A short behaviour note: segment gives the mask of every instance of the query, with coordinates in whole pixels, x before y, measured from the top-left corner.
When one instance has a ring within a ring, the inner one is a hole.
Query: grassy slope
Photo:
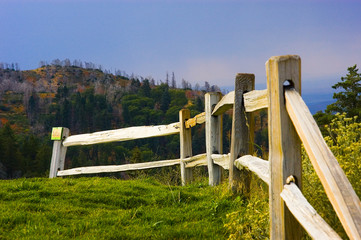
[[[206,182],[193,184],[185,187],[164,185],[152,179],[134,180],[127,181],[108,178],[48,179],[24,179],[0,181],[0,239],[140,239],[223,239],[228,237],[223,225],[226,219],[226,214],[237,210],[242,203],[239,197],[233,197],[226,192],[226,186],[208,187]]]

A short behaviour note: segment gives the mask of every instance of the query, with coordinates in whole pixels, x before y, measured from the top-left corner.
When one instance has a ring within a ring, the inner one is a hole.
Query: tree
[[[145,96],[146,97],[150,97],[151,87],[150,89],[150,84],[148,79],[145,79],[142,83],[141,88],[140,86],[140,91],[141,95]]]
[[[199,91],[200,90],[200,86],[197,82],[194,88],[195,91]]]
[[[166,73],[166,82],[165,80],[166,85],[170,86],[169,85],[169,75],[167,71]]]
[[[172,73],[172,77],[171,86],[172,88],[176,88],[176,84],[175,75],[173,71]]]
[[[130,88],[130,92],[133,93],[137,93],[141,85],[139,79],[137,78],[132,78],[131,81]]]
[[[39,112],[39,108],[38,104],[39,100],[37,94],[33,92],[29,99],[26,110],[28,118],[29,118],[30,124],[35,124],[36,118],[38,116]]]
[[[335,117],[334,113],[345,113],[349,117],[358,116],[358,121],[360,121],[361,113],[361,74],[358,72],[357,65],[348,68],[348,73],[345,77],[341,77],[341,81],[332,86],[332,88],[337,89],[342,89],[338,92],[334,93],[333,97],[337,101],[327,106],[325,112],[320,111],[313,115],[315,119],[318,124],[323,135],[330,135],[326,127]]]
[[[4,127],[0,129],[0,143],[2,152],[1,161],[6,168],[8,177],[10,178],[19,177],[19,171],[21,168],[20,164],[22,163],[21,159],[22,157],[20,153],[15,134],[11,127],[9,123],[7,123]]]
[[[210,84],[206,81],[205,80],[204,90],[207,92],[211,91],[210,90]]]
[[[333,97],[337,101],[327,107],[326,112],[333,113],[338,112],[342,113],[345,112],[349,118],[355,116],[361,117],[361,74],[358,72],[357,65],[348,68],[348,74],[344,77],[341,78],[341,82],[339,82],[332,86],[332,88],[337,89],[341,89],[341,92],[334,93]]]
[[[163,112],[166,112],[168,110],[170,102],[171,102],[171,97],[170,97],[168,84],[166,84],[164,88],[163,93],[161,99],[161,103],[160,101],[161,106],[160,107]]]

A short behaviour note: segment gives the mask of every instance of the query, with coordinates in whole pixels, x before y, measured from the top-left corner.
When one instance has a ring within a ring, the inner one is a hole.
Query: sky
[[[356,64],[361,67],[361,1],[351,0],[276,0],[118,0],[0,0],[0,62],[11,63],[18,63],[22,70],[38,68],[40,60],[50,62],[55,59],[63,60],[67,58],[72,61],[77,59],[102,65],[106,69],[112,70],[116,69],[142,76],[164,81],[166,74],[174,72],[178,85],[184,79],[193,85],[197,83],[202,87],[207,80],[211,85],[226,86],[233,86],[236,73],[254,73],[256,77],[256,89],[266,88],[265,62],[272,56],[291,54],[298,54],[302,60],[302,79],[303,91],[307,93],[321,93],[333,90],[331,86],[347,74],[347,68]]]

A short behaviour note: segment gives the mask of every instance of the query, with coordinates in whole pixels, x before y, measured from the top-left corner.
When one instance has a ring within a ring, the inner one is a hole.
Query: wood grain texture
[[[189,158],[184,159],[183,162],[185,162],[186,168],[190,168],[198,166],[206,166],[208,164],[207,155],[206,153],[202,154],[201,154],[193,156]]]
[[[217,116],[222,114],[233,107],[234,101],[234,96],[235,92],[233,91],[230,92],[224,96],[222,98],[217,104],[214,108],[212,112],[213,117],[214,116]]]
[[[55,140],[53,144],[53,148],[51,162],[50,167],[49,178],[55,178],[57,175],[58,170],[64,170],[66,151],[67,153],[67,147],[63,146],[62,142],[64,141],[62,140]],[[69,129],[67,128],[63,128],[62,135],[62,139],[66,138],[69,134]]]
[[[134,170],[138,170],[154,168],[170,166],[180,164],[180,159],[176,159],[172,160],[166,160],[150,162],[139,163],[129,164],[120,165],[98,166],[82,167],[64,170],[62,171],[58,171],[57,177],[58,176],[67,176],[71,175],[90,174],[101,173],[118,172]]]
[[[324,140],[318,127],[309,110],[299,94],[294,89],[289,89],[285,91],[286,104],[287,110],[308,154],[312,164],[314,167],[325,189],[326,193],[350,239],[361,239],[361,204],[359,199],[339,164]]]
[[[182,160],[185,162],[186,166],[186,168],[189,168],[199,166],[204,166],[208,165],[207,154],[201,154]],[[229,158],[229,154],[212,154],[211,156],[213,160],[214,164],[215,164],[224,168],[224,169],[228,169],[229,163],[228,165]]]
[[[312,238],[316,240],[321,239],[333,239],[342,240],[339,236],[324,220],[316,211],[310,204],[299,189],[296,184],[290,183],[289,185],[285,185],[284,189],[281,193],[281,197],[285,202],[288,208]]]
[[[179,122],[167,125],[149,126],[139,126],[120,129],[97,132],[92,133],[88,134],[83,134],[75,135],[67,137],[63,143],[65,147],[80,145],[89,145],[94,144],[111,142],[120,141],[125,141],[146,138],[165,136],[173,134],[176,134],[180,132],[180,127]]]
[[[268,94],[267,89],[263,90],[254,90],[246,93],[245,92],[243,96],[244,100],[244,104],[245,110],[247,112],[253,112],[261,109],[268,108]]]
[[[203,124],[205,121],[205,112],[203,112],[199,114],[192,118],[188,119],[185,123],[185,127],[188,128],[194,127],[197,124]]]
[[[224,169],[229,169],[229,164],[230,154],[212,154],[211,156],[213,160],[213,162],[219,166],[220,166]]]
[[[222,154],[223,147],[222,140],[222,115],[212,116],[212,111],[214,107],[219,101],[221,98],[221,93],[215,92],[205,93],[205,105],[206,121],[205,125],[206,129],[205,128],[206,140],[206,148],[208,167],[209,181],[209,185],[213,186],[218,185],[221,181],[221,167],[215,164],[214,164],[211,154]]]
[[[187,158],[192,156],[192,143],[191,128],[186,128],[185,125],[185,121],[190,118],[190,110],[188,109],[183,109],[179,111],[180,133],[180,156],[181,160],[180,163],[181,175],[181,179],[182,185],[184,185],[191,182],[192,180],[192,169],[188,168],[185,167],[185,162],[184,164],[183,159]]]
[[[269,142],[270,180],[270,192],[269,196],[270,200],[270,236],[272,240],[287,239],[301,239],[302,235],[302,228],[285,205],[280,195],[286,182],[288,176],[292,175],[297,179],[297,183],[301,190],[301,143],[286,110],[284,98],[284,84],[287,80],[290,81],[297,91],[301,91],[301,61],[299,56],[291,55],[284,56],[272,57],[266,63],[267,80],[268,98],[269,103],[268,114]]]
[[[254,125],[253,116],[251,113],[246,113],[244,107],[243,96],[245,92],[252,91],[255,86],[255,78],[254,74],[244,73],[240,73],[236,75],[235,82],[235,91],[233,95],[234,96],[233,100],[234,104],[232,121],[231,144],[230,152],[229,171],[229,184],[233,192],[238,192],[248,197],[250,190],[250,185],[251,177],[250,173],[246,170],[239,170],[234,166],[234,162],[238,156],[244,156],[242,155],[252,154]]]
[[[181,163],[181,160],[185,163],[185,168],[190,168],[198,166],[207,166],[207,154],[205,153],[203,154],[196,155],[184,159],[179,159],[165,160],[132,164],[116,165],[100,166],[82,167],[58,171],[57,176],[65,176],[85,174],[90,174],[112,172],[118,172],[136,170],[148,169],[162,167],[171,166],[176,165]],[[222,158],[218,161],[215,161],[224,166],[224,156],[221,157],[217,155],[215,158]]]
[[[237,159],[234,164],[237,168],[241,170],[241,169],[245,168],[254,173],[265,182],[266,182],[269,186],[270,182],[269,161],[264,160],[254,156],[249,155],[245,155]]]

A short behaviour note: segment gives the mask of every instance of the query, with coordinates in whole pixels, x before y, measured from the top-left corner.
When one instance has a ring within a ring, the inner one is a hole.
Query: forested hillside
[[[186,80],[182,80],[182,88],[176,88],[177,84],[173,73],[170,80],[167,73],[165,80],[156,82],[151,78],[129,76],[123,72],[117,71],[113,74],[91,63],[78,62],[72,65],[67,60],[63,61],[56,60],[51,64],[42,63],[40,67],[34,70],[20,71],[16,64],[0,64],[0,149],[2,153],[0,163],[0,178],[12,178],[24,176],[45,176],[49,168],[51,153],[51,143],[49,135],[52,127],[59,126],[70,128],[71,134],[86,133],[132,126],[165,124],[178,121],[179,110],[183,108],[190,108],[192,116],[204,111],[204,92],[219,90],[218,86],[211,86],[206,82],[202,90],[198,85],[194,91]],[[169,136],[160,138],[140,140],[121,143],[102,144],[93,146],[69,148],[66,161],[66,167],[107,164],[120,164],[128,162],[135,162],[175,158],[179,157],[179,136]],[[197,127],[193,132],[194,154],[205,152],[204,145],[204,127]],[[225,115],[224,120],[225,151],[229,147],[230,125],[229,115]]]

